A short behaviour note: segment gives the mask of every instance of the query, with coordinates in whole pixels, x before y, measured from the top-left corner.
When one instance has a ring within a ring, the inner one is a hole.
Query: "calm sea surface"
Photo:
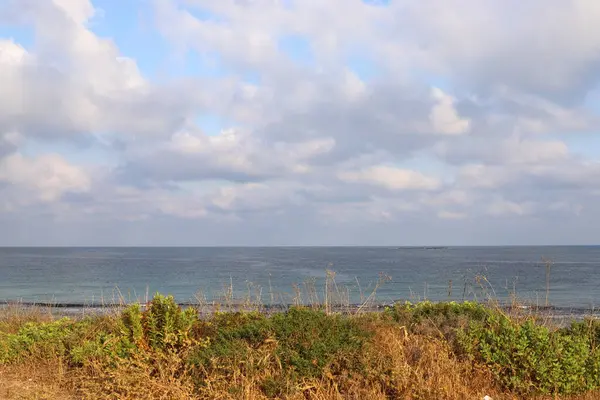
[[[323,286],[326,270],[335,271],[337,285],[348,289],[353,303],[360,300],[358,281],[364,293],[372,290],[381,272],[392,278],[378,290],[377,299],[382,302],[406,299],[459,300],[494,293],[497,298],[506,299],[514,289],[520,299],[541,304],[545,302],[546,270],[542,257],[552,260],[550,276],[550,303],[561,308],[594,308],[600,305],[600,247],[462,247],[435,249],[375,247],[205,248],[0,248],[0,301],[52,302],[84,304],[96,304],[115,300],[119,293],[127,300],[143,299],[147,291],[173,294],[181,302],[194,301],[194,295],[200,290],[210,299],[222,293],[224,288],[232,283],[235,297],[242,297],[250,291],[255,295],[262,289],[262,299],[268,303],[272,293],[280,299],[293,292],[292,285],[316,279],[316,284]],[[485,276],[490,285],[483,281],[475,282],[478,275]]]

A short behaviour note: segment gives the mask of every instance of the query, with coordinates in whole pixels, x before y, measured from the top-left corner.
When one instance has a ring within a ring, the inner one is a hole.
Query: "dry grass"
[[[138,399],[142,400],[149,399],[182,400],[195,398],[193,394],[193,386],[189,378],[180,372],[182,361],[177,355],[167,355],[159,353],[149,354],[142,356],[137,356],[130,359],[123,360],[115,366],[107,366],[100,362],[92,364],[74,371],[70,377],[69,384],[78,398],[93,399]]]
[[[183,400],[187,399],[260,400],[272,398],[265,395],[264,383],[271,381],[289,389],[288,393],[277,397],[292,400],[347,400],[423,399],[448,400],[481,399],[487,394],[495,400],[524,398],[500,390],[487,370],[455,356],[447,341],[433,332],[408,333],[404,327],[367,315],[353,317],[374,334],[366,345],[360,361],[365,370],[358,374],[350,372],[332,373],[326,370],[322,377],[311,379],[290,380],[275,351],[277,343],[269,340],[257,347],[248,348],[247,357],[238,364],[223,362],[222,367],[204,371],[193,370],[186,366],[185,353],[147,350],[110,365],[103,359],[94,360],[83,366],[72,366],[64,359],[28,359],[23,362],[0,366],[0,400],[58,399]],[[0,334],[15,333],[25,322],[46,322],[52,320],[52,315],[46,310],[10,307],[0,311]],[[529,397],[536,400],[585,400],[600,399],[600,392],[595,392],[577,396]],[[109,324],[116,314],[99,320],[98,324]],[[193,380],[199,376],[204,377],[201,386]]]
[[[146,399],[183,400],[192,399],[267,400],[260,383],[269,377],[279,377],[281,371],[276,368],[266,368],[254,374],[245,374],[243,368],[233,371],[230,380],[216,374],[211,376],[205,390],[194,392],[190,376],[180,371],[181,360],[177,357],[147,354],[153,359],[135,358],[110,369],[98,364],[72,371],[59,360],[44,361],[40,360],[0,368],[0,398],[7,400],[103,399],[142,400]],[[376,335],[368,352],[370,368],[381,374],[379,379],[365,380],[331,376],[316,380],[302,382],[297,392],[284,398],[291,400],[350,400],[425,399],[448,400],[481,399],[486,394],[497,400],[522,398],[512,394],[498,392],[488,374],[454,358],[447,345],[438,339],[414,335],[408,336],[402,328],[390,326],[376,327]],[[536,400],[562,399],[567,400],[597,400],[600,396],[599,392],[576,396],[561,397],[535,397]],[[235,386],[238,390],[230,391]]]
[[[48,322],[54,320],[54,317],[51,309],[31,306],[24,307],[17,303],[0,307],[0,332],[9,333],[16,333],[21,326],[28,322]]]
[[[471,398],[481,398],[486,395],[495,395],[494,384],[490,376],[481,370],[474,369],[470,363],[461,362],[454,357],[447,343],[437,338],[418,335],[409,335],[403,327],[393,326],[382,326],[375,330],[376,334],[373,341],[373,349],[368,353],[372,364],[379,376],[385,376],[383,384],[391,398],[413,399],[442,399],[455,400]]]
[[[195,393],[189,376],[180,372],[180,359],[154,355],[155,359],[134,359],[109,369],[102,365],[92,365],[76,370],[71,370],[58,359],[44,362],[40,360],[0,368],[0,398],[5,400],[106,399],[135,400],[185,400],[190,399],[267,400],[260,383],[269,377],[278,377],[280,371],[269,367],[253,375],[245,374],[243,368],[232,372],[233,378],[227,379],[218,375],[211,376],[206,388]],[[282,398],[293,400],[350,400],[425,399],[448,400],[481,399],[486,394],[497,400],[523,398],[518,396],[497,391],[489,375],[483,370],[476,370],[470,364],[458,361],[453,357],[446,344],[437,339],[423,337],[419,335],[407,336],[403,330],[391,327],[382,327],[377,329],[376,337],[368,354],[371,359],[371,367],[382,373],[379,379],[365,380],[331,376],[316,380],[301,382],[297,392]],[[531,398],[538,400],[562,399],[567,400],[596,400],[600,398],[600,393],[595,392],[577,396],[539,397]]]
[[[6,366],[0,366],[0,399],[11,400],[67,400],[76,399],[74,392],[71,388],[71,383],[65,367],[60,360],[33,360],[23,364]]]

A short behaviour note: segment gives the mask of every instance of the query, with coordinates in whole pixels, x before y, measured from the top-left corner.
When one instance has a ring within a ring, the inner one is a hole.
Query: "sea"
[[[0,248],[0,302],[5,304],[15,302],[52,304],[73,307],[94,307],[120,302],[145,301],[156,292],[173,295],[181,304],[220,299],[250,299],[267,304],[309,300],[310,295],[323,299],[333,288],[351,304],[359,304],[370,296],[380,304],[388,304],[399,301],[440,301],[485,300],[491,297],[503,302],[515,298],[524,304],[547,305],[563,310],[592,311],[600,305],[600,246],[548,246],[544,247],[515,246],[511,247],[210,247],[74,248]]]

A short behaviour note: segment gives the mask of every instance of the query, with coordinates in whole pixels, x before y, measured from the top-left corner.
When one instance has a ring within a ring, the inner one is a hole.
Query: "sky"
[[[473,245],[600,244],[600,4],[598,0],[153,0],[0,0],[0,246],[86,246]]]

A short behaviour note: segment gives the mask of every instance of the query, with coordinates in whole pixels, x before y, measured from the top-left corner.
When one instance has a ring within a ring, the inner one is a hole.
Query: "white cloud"
[[[310,164],[314,158],[325,156],[335,147],[335,140],[331,138],[323,138],[294,142],[282,142],[264,143],[248,132],[232,129],[224,130],[217,135],[209,136],[196,129],[192,131],[180,131],[174,134],[167,143],[159,142],[148,148],[135,149],[131,152],[129,161],[121,170],[124,175],[133,175],[133,179],[143,178],[152,181],[199,181],[214,179],[224,179],[239,182],[259,181],[265,179],[297,174],[304,175],[319,169]]]
[[[468,191],[457,189],[450,189],[452,190],[442,191],[441,193],[432,195],[428,193],[421,201],[428,204],[435,206],[449,206],[457,205],[466,206],[472,204],[474,200],[472,195],[467,192]]]
[[[296,196],[293,189],[285,186],[274,184],[268,185],[252,183],[225,187],[208,196],[210,202],[222,211],[233,212],[237,213],[242,212],[265,211],[270,212],[300,202],[300,198]]]
[[[29,137],[78,139],[85,137],[91,138],[93,132],[118,133],[118,139],[122,140],[139,135],[163,135],[183,122],[188,115],[191,105],[189,98],[195,96],[192,92],[175,93],[176,87],[163,87],[151,84],[141,74],[134,60],[121,54],[118,48],[110,39],[100,38],[91,31],[86,24],[95,12],[90,2],[79,0],[63,0],[52,2],[18,2],[10,3],[15,13],[27,13],[35,28],[35,45],[27,50],[10,40],[0,40],[0,83],[4,89],[0,92],[0,130],[16,130]]]
[[[159,205],[158,208],[161,212],[169,216],[171,216],[188,219],[196,219],[205,217],[207,213],[206,209],[192,201],[176,202],[170,201]]]
[[[437,214],[440,219],[459,220],[463,219],[467,217],[467,214],[460,212],[455,212],[444,210],[440,210]]]
[[[432,109],[429,117],[433,127],[434,132],[450,135],[458,135],[466,133],[469,131],[470,121],[467,119],[460,118],[454,105],[454,99],[438,88],[434,88],[432,91],[432,96],[437,102]]]
[[[91,2],[86,0],[52,0],[54,4],[66,14],[70,18],[77,24],[83,24],[91,18],[94,14],[95,10]]]
[[[511,181],[511,171],[500,168],[488,167],[481,164],[470,164],[461,168],[458,177],[459,182],[463,185],[467,187],[483,189],[490,189],[497,188]]]
[[[423,190],[429,190],[434,189],[440,186],[439,180],[435,178],[426,176],[425,175],[415,171],[381,165],[371,167],[357,171],[353,171],[339,172],[338,177],[342,180],[348,182],[365,183],[384,187],[391,190],[412,190],[416,189]]]
[[[580,98],[598,80],[597,65],[600,61],[597,51],[600,41],[600,29],[596,23],[600,18],[600,8],[597,2],[590,0],[575,1],[539,0],[529,2],[489,0],[474,3],[463,0],[453,0],[447,1],[427,0],[423,1],[397,4],[396,23],[400,26],[405,25],[403,41],[408,46],[426,45],[428,55],[439,69],[451,75],[455,81],[472,89],[490,89],[497,85],[506,85],[521,91],[532,91],[551,98]]]
[[[515,164],[534,165],[561,162],[570,158],[568,146],[562,141],[554,140],[535,140],[523,139],[517,136],[512,136],[505,139],[496,139],[488,137],[473,138],[466,142],[457,143],[448,142],[440,143],[435,146],[436,153],[450,163],[457,164],[464,164],[476,162],[481,162],[487,165],[508,165]]]
[[[357,74],[350,70],[346,70],[344,74],[344,91],[350,100],[357,100],[366,94],[367,86],[364,81],[359,78]]]
[[[3,182],[20,187],[33,190],[42,201],[52,201],[56,200],[63,194],[67,192],[87,192],[91,185],[89,176],[80,168],[71,164],[56,154],[50,154],[41,156],[37,158],[27,158],[18,153],[7,156],[0,160],[0,182]]]
[[[276,242],[299,239],[316,244],[330,240],[356,242],[390,238],[403,229],[412,233],[406,240],[461,240],[462,232],[472,232],[465,242],[496,234],[481,230],[488,222],[500,226],[505,218],[545,237],[542,225],[557,218],[588,233],[581,221],[600,222],[595,206],[600,190],[600,169],[593,139],[600,125],[597,103],[600,60],[600,6],[593,0],[478,1],[454,0],[395,1],[377,5],[359,0],[300,1],[174,0],[135,3],[140,8],[125,29],[113,24],[115,16],[88,0],[10,1],[0,11],[0,24],[26,29],[34,38],[0,39],[0,219],[10,214],[33,219],[45,214],[64,221],[134,227],[152,223],[182,233],[181,226],[194,227],[203,239]],[[497,238],[512,241],[510,229]],[[258,228],[273,235],[252,235]],[[160,242],[160,232],[150,240]]]
[[[497,216],[514,215],[523,216],[532,213],[534,210],[534,205],[532,202],[520,203],[510,201],[502,200],[497,200],[488,206],[487,210],[490,215]]]

